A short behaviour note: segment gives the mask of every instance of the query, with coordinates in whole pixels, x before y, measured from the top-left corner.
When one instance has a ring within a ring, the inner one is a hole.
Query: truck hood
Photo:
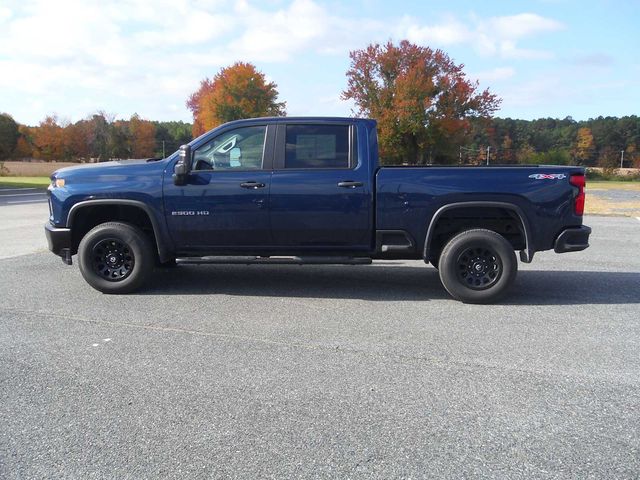
[[[133,159],[129,160],[120,160],[96,163],[80,164],[73,166],[66,167],[56,170],[51,177],[60,178],[70,175],[74,176],[83,174],[94,175],[103,173],[107,174],[124,169],[135,166],[136,168],[140,168],[142,164],[153,165],[155,159]]]
[[[161,177],[169,159],[155,161],[148,159],[140,159],[136,160],[122,160],[91,164],[84,164],[76,166],[62,168],[56,171],[51,175],[51,179],[64,179],[68,185],[75,185],[91,183],[109,183],[113,188],[117,188],[121,182],[140,182],[153,178],[157,179]]]

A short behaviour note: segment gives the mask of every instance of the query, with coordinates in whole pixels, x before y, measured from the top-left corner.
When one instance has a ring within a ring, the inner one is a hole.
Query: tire
[[[86,282],[98,291],[109,294],[121,294],[133,292],[143,286],[150,276],[153,270],[156,256],[152,242],[139,228],[129,224],[117,222],[110,222],[98,225],[88,232],[81,240],[78,250],[78,260],[80,271]]]
[[[512,245],[502,236],[492,231],[483,229],[473,229],[462,232],[451,239],[442,251],[439,262],[439,273],[442,284],[452,297],[465,303],[491,303],[501,298],[513,284],[517,273],[517,259]]]

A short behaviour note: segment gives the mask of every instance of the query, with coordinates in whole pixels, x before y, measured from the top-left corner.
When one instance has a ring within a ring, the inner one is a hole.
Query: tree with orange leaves
[[[154,156],[156,128],[152,122],[142,119],[135,113],[130,119],[128,123],[129,135],[130,135],[131,153],[131,158],[145,158]]]
[[[192,112],[194,120],[193,127],[193,135],[197,136],[223,123],[234,120],[264,116],[280,116],[285,115],[286,102],[278,102],[277,85],[273,82],[267,82],[265,75],[257,70],[255,66],[249,63],[238,62],[230,66],[222,69],[211,79],[202,80],[199,89],[190,96],[187,102],[187,106]]]
[[[47,160],[56,160],[65,158],[65,147],[64,128],[59,124],[57,116],[47,116],[44,120],[40,122],[39,127],[35,129],[33,138],[36,149],[34,153],[35,156]]]
[[[595,144],[593,135],[591,129],[586,127],[583,127],[578,129],[576,136],[576,140],[573,152],[576,159],[579,165],[589,164],[589,161],[594,157],[595,149]]]
[[[487,90],[478,92],[478,83],[468,80],[463,70],[464,66],[455,64],[445,52],[419,46],[403,40],[397,46],[390,42],[385,45],[373,44],[362,50],[350,52],[351,64],[347,73],[348,87],[342,94],[342,99],[355,101],[357,114],[377,119],[379,127],[379,143],[383,160],[389,163],[400,163],[415,164],[438,160],[455,161],[459,152],[458,148],[470,131],[469,118],[474,117],[487,117],[497,110],[501,100]]]

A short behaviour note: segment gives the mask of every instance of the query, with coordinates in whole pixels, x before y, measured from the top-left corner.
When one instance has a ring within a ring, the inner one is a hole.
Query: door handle
[[[354,188],[363,186],[363,182],[355,181],[340,181],[342,182],[338,182],[337,186],[339,187],[346,188]]]
[[[266,184],[262,183],[253,181],[248,181],[250,182],[244,182],[239,185],[243,188],[252,189],[264,188]]]

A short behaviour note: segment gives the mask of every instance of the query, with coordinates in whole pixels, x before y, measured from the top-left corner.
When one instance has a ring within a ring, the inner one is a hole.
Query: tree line
[[[633,115],[620,117],[603,116],[579,122],[569,117],[563,119],[545,118],[528,121],[508,118],[479,119],[474,122],[473,131],[470,143],[461,147],[458,152],[449,152],[446,163],[456,162],[455,154],[462,163],[485,163],[488,157],[490,163],[509,164],[515,163],[595,166],[610,169],[622,166],[640,168],[640,117]]]
[[[352,114],[377,119],[381,163],[410,165],[431,164],[470,164],[501,163],[573,164],[611,168],[621,165],[640,167],[640,120],[637,116],[596,118],[584,121],[574,121],[570,116],[561,120],[549,118],[530,121],[506,118],[492,118],[502,101],[488,89],[480,90],[478,82],[468,78],[462,64],[456,64],[445,52],[416,45],[404,40],[398,43],[374,44],[350,53],[350,66],[346,74],[347,86],[340,96],[356,105]],[[261,116],[282,116],[286,114],[286,102],[280,101],[277,85],[250,63],[238,62],[220,70],[214,77],[202,80],[198,89],[185,102],[193,116],[193,123],[149,121],[134,114],[129,120],[117,119],[101,111],[75,123],[65,122],[49,115],[37,126],[18,125],[8,114],[0,114],[0,159],[39,158],[45,160],[104,160],[118,158],[162,157],[197,136],[228,121]]]
[[[9,114],[0,114],[0,159],[39,159],[47,161],[102,161],[113,159],[159,157],[174,151],[182,144],[191,141],[191,125],[182,121],[162,122],[145,120],[135,114],[127,120],[116,119],[111,115],[104,112],[98,112],[86,118],[74,123],[59,120],[56,116],[48,116],[36,126],[19,125]]]

